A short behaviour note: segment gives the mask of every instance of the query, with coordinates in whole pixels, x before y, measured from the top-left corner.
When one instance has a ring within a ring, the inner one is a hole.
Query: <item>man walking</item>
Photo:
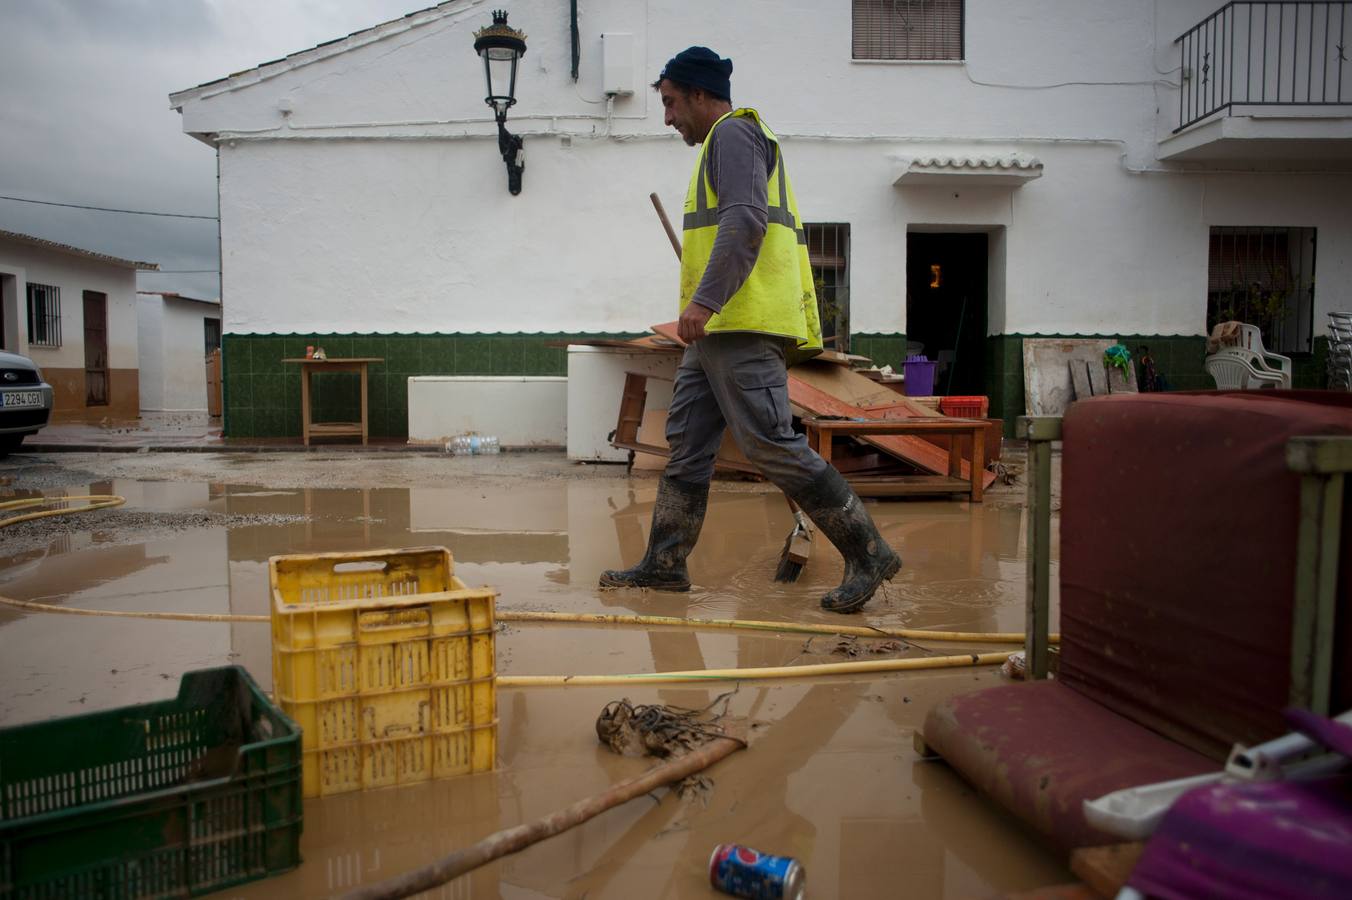
[[[822,347],[815,293],[801,220],[777,138],[752,108],[733,109],[730,98],[731,61],[704,47],[692,47],[672,57],[653,86],[662,97],[666,123],[700,151],[685,201],[678,334],[688,344],[678,369],[665,432],[672,453],[659,484],[647,552],[633,569],[602,572],[601,587],[642,587],[683,592],[691,587],[685,561],[696,543],[703,521],[717,451],[726,426],[749,461],[802,508],[845,558],[845,581],[821,599],[822,608],[842,613],[857,612],[901,567],[901,560],[882,538],[862,503],[841,474],[810,449],[804,436],[793,432],[787,387],[787,364],[818,354]]]

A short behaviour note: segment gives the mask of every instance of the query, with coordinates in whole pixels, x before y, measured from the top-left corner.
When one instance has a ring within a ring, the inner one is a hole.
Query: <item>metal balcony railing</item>
[[[1181,51],[1182,80],[1179,121],[1175,133],[1214,114],[1241,105],[1292,106],[1352,106],[1352,65],[1348,61],[1348,38],[1352,33],[1352,23],[1348,22],[1352,0],[1266,0],[1262,2],[1236,1],[1226,5],[1175,40]]]

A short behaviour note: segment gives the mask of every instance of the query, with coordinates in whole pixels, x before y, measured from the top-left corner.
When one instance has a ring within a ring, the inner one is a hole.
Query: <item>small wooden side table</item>
[[[309,446],[313,437],[359,436],[363,445],[368,443],[368,364],[383,362],[383,358],[350,358],[336,359],[286,358],[282,363],[299,364],[301,372],[302,402],[302,433],[304,445]],[[311,395],[311,377],[316,373],[349,372],[360,375],[360,422],[312,422]]]
[[[826,462],[831,462],[831,442],[834,435],[917,435],[934,434],[951,435],[947,476],[867,476],[848,479],[859,495],[876,497],[944,493],[968,493],[972,502],[982,502],[985,465],[985,420],[938,416],[867,420],[803,418],[809,443]],[[968,479],[961,478],[962,458],[960,440],[964,436],[971,441],[972,452]]]

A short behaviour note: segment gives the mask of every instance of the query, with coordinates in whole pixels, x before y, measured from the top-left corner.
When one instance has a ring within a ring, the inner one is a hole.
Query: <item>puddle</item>
[[[608,479],[474,482],[453,488],[271,489],[265,486],[115,480],[68,492],[123,494],[129,515],[177,515],[178,526],[139,536],[110,517],[93,533],[75,525],[44,540],[0,544],[0,595],[100,609],[267,614],[266,559],[275,554],[446,544],[465,583],[497,587],[501,609],[601,612],[881,625],[965,631],[1022,630],[1025,535],[1019,506],[928,502],[870,503],[879,527],[906,562],[901,575],[856,618],[820,611],[816,600],[839,581],[843,562],[821,537],[799,582],[781,586],[770,581],[792,518],[779,495],[716,486],[701,541],[689,564],[695,589],[684,595],[596,590],[599,570],[630,565],[643,554],[656,481]],[[910,741],[932,703],[953,693],[1000,682],[994,668],[740,686],[729,711],[761,723],[751,748],[717,765],[706,806],[666,796],[642,798],[429,894],[454,898],[710,897],[706,865],[714,844],[733,840],[801,860],[812,897],[894,896],[952,898],[984,896],[1072,880],[1057,858],[975,794],[943,764],[917,762]],[[393,876],[502,829],[546,814],[643,770],[647,762],[614,756],[597,744],[592,722],[609,699],[701,707],[731,685],[689,685],[500,690],[499,769],[493,773],[306,802],[302,868],[219,896],[318,896]],[[1,723],[10,724],[172,696],[183,670],[239,662],[267,689],[272,681],[268,628],[250,623],[204,624],[22,614],[0,608]],[[619,673],[692,668],[728,668],[844,660],[830,638],[509,623],[498,640],[498,669],[503,674]],[[972,649],[932,644],[902,648],[904,656]]]

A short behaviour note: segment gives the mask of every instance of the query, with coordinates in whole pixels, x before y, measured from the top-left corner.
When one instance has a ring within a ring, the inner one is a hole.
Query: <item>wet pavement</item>
[[[122,509],[22,524],[0,531],[0,594],[20,599],[103,609],[266,614],[269,555],[431,545],[450,547],[460,579],[500,590],[499,609],[621,613],[879,625],[961,631],[1021,631],[1025,545],[1020,486],[995,491],[984,505],[942,501],[869,503],[883,534],[902,554],[906,567],[860,616],[843,618],[819,610],[816,599],[840,580],[841,557],[820,538],[798,583],[775,585],[770,577],[792,520],[781,496],[754,482],[716,482],[704,533],[689,565],[695,589],[686,595],[596,590],[598,571],[635,562],[643,553],[657,479],[610,466],[576,466],[554,453],[480,458],[338,453],[301,455],[284,463],[255,454],[17,455],[0,463],[0,500],[34,493],[115,493],[128,498]],[[494,832],[542,816],[645,769],[649,762],[615,756],[596,742],[593,720],[611,699],[699,707],[737,686],[730,710],[757,723],[751,746],[710,770],[715,786],[702,803],[656,792],[427,894],[447,898],[711,898],[706,861],[717,842],[736,841],[801,860],[812,897],[983,897],[1073,880],[1060,861],[941,764],[917,760],[910,741],[932,703],[950,694],[1000,682],[998,668],[740,684],[500,689],[498,768],[492,773],[306,801],[301,868],[218,896],[322,896],[401,873]],[[0,608],[1,725],[170,697],[183,671],[228,663],[244,664],[266,690],[272,681],[268,627],[252,623],[208,624],[26,614]],[[498,637],[500,674],[622,673],[843,661],[831,637],[508,623]],[[939,655],[993,647],[920,642],[889,655]]]

